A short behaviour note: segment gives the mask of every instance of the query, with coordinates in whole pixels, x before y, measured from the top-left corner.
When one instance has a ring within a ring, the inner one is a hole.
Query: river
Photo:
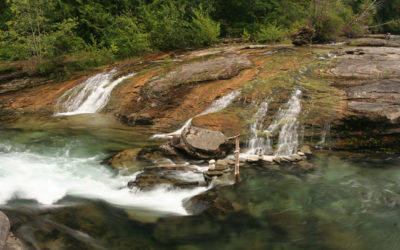
[[[305,174],[282,169],[274,169],[257,166],[241,169],[241,182],[233,185],[220,186],[206,191],[226,209],[210,209],[198,214],[190,214],[183,205],[187,199],[206,190],[206,188],[197,188],[185,190],[162,188],[150,191],[131,190],[126,187],[128,181],[135,178],[136,173],[120,173],[103,162],[121,149],[154,147],[162,143],[148,138],[156,132],[142,127],[130,128],[120,125],[111,118],[94,114],[66,117],[26,117],[17,123],[5,126],[0,130],[0,207],[11,219],[14,233],[33,249],[240,249],[398,249],[400,245],[399,229],[400,215],[398,208],[400,201],[400,158],[395,155],[384,155],[358,154],[349,152],[317,151],[310,160],[315,166],[315,171]]]

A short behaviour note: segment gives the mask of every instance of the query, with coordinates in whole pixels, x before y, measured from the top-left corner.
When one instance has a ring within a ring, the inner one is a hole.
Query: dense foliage
[[[333,40],[337,37],[344,35],[352,37],[362,35],[371,26],[373,31],[399,33],[400,0],[245,0],[113,0],[0,0],[0,60],[30,60],[32,67],[44,72],[53,70],[58,65],[63,65],[63,73],[109,63],[115,60],[137,56],[150,51],[192,48],[212,45],[222,37],[241,37],[245,40],[267,43],[281,42],[287,40],[289,34],[302,25],[308,24],[316,30],[316,40],[322,41]]]

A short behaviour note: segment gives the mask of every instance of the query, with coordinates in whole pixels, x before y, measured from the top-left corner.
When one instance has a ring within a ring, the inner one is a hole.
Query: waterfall
[[[301,111],[300,97],[302,93],[300,90],[295,90],[289,100],[284,106],[280,108],[273,122],[269,125],[267,129],[262,132],[266,135],[260,135],[263,128],[263,124],[268,108],[268,103],[262,102],[255,116],[255,122],[251,125],[250,130],[252,136],[248,143],[248,149],[246,153],[248,155],[253,155],[270,154],[273,152],[271,136],[280,129],[279,134],[278,145],[274,155],[282,156],[296,153],[299,144],[298,131],[299,126],[298,117]]]
[[[260,136],[260,132],[263,131],[263,125],[268,109],[268,103],[266,102],[262,102],[258,110],[255,115],[255,121],[251,124],[250,128],[250,132],[252,135],[251,139],[248,142],[248,149],[247,154],[252,155],[268,154],[272,149],[270,145],[269,137],[265,138],[264,136]]]
[[[117,72],[116,68],[112,70],[100,73],[89,78],[85,81],[66,92],[63,96],[60,97],[57,103],[57,109],[61,111],[55,115],[72,115],[88,113],[94,113],[98,112],[105,107],[109,100],[112,90],[120,83],[124,80],[136,74],[134,73],[126,75],[114,80],[113,79]]]
[[[205,110],[199,114],[187,120],[182,127],[175,131],[171,133],[163,134],[156,134],[151,137],[153,138],[164,139],[171,138],[175,135],[180,135],[186,127],[190,126],[192,120],[196,117],[212,113],[215,113],[220,111],[224,109],[231,104],[236,97],[240,95],[241,91],[239,90],[235,90],[224,96],[212,102],[210,106]]]
[[[277,149],[275,153],[277,155],[288,155],[296,153],[299,144],[298,135],[298,126],[299,128],[298,116],[301,111],[301,106],[300,99],[302,92],[299,90],[295,90],[292,95],[287,105],[287,109],[279,111],[278,118],[270,127],[268,130],[272,132],[277,129],[277,127],[281,126],[281,130],[280,130]]]

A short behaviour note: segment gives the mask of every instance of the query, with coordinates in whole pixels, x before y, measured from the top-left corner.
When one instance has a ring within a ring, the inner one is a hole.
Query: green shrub
[[[250,40],[251,36],[247,31],[245,27],[243,30],[242,36],[241,34],[241,39],[242,37],[243,41],[248,42]]]
[[[265,26],[262,26],[258,32],[254,34],[254,39],[256,42],[265,43],[275,43],[284,41],[287,37],[287,30],[280,27],[274,24],[269,24]]]
[[[149,35],[145,33],[140,27],[137,19],[129,15],[122,15],[115,18],[112,24],[107,28],[105,37],[108,46],[111,50],[115,54],[117,58],[124,58],[136,56],[144,53],[150,50]]]
[[[183,5],[179,6],[173,2],[165,3],[165,4],[150,6],[149,9],[144,11],[144,20],[148,30],[152,47],[162,50],[167,50],[171,49],[184,48],[188,46],[189,42],[188,30],[190,26],[189,22],[185,18],[185,6]]]
[[[66,54],[73,53],[83,50],[85,46],[83,39],[78,36],[75,31],[77,27],[78,23],[77,23],[76,19],[66,19],[59,23],[53,24],[53,32],[48,35],[45,40],[45,43],[47,47],[47,57],[61,56]]]
[[[209,15],[201,6],[197,9],[192,9],[193,15],[192,21],[190,25],[191,44],[195,46],[205,46],[210,45],[217,42],[220,34],[220,25],[209,17]]]

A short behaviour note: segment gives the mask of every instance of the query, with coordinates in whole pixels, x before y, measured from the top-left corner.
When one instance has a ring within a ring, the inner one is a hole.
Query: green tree
[[[151,42],[153,47],[158,49],[165,50],[180,48],[186,48],[189,44],[189,36],[188,31],[190,24],[186,18],[185,4],[178,5],[172,1],[156,1],[142,9],[142,19],[143,19],[150,37]]]
[[[218,37],[220,34],[220,24],[211,19],[207,11],[205,11],[201,5],[198,9],[194,8],[192,9],[193,15],[192,21],[190,26],[191,30],[191,44],[198,46],[203,46],[210,45],[218,41]]]
[[[343,33],[343,30],[345,26],[352,18],[353,13],[350,5],[345,5],[342,1],[338,0],[312,0],[310,8],[309,25],[313,27],[316,32],[315,39],[318,41],[326,41],[333,40]]]
[[[379,32],[388,32],[396,34],[400,34],[400,0],[384,0],[380,6],[377,11],[377,13],[374,17],[375,25],[375,30]]]
[[[44,12],[50,8],[52,4],[44,0],[9,0],[11,10],[14,16],[12,20],[8,22],[9,35],[12,40],[21,44],[24,44],[27,52],[38,59],[40,64],[43,57],[46,53],[48,48],[46,42],[48,34],[49,20],[45,17]]]
[[[150,50],[149,35],[144,32],[136,18],[131,15],[125,14],[115,18],[110,26],[106,30],[104,39],[107,41],[107,45],[112,49],[118,58],[122,58],[135,56],[141,54]]]

